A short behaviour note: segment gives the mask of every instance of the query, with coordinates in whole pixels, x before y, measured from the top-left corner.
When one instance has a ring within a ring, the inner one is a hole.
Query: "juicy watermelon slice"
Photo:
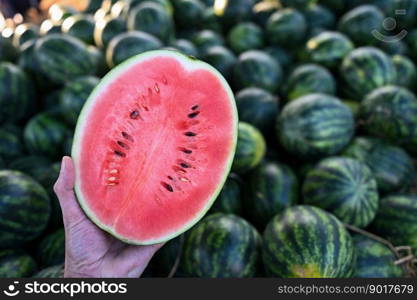
[[[152,244],[168,240],[182,233],[201,219],[218,195],[228,175],[233,159],[237,137],[237,112],[232,91],[223,77],[213,68],[205,63],[172,51],[160,50],[145,53],[131,58],[106,75],[92,93],[84,106],[77,123],[72,151],[76,172],[75,189],[79,203],[89,218],[101,228],[125,242],[141,245]]]

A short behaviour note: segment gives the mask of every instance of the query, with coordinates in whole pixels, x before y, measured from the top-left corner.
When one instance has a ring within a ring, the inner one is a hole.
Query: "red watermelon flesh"
[[[171,51],[151,51],[128,60],[105,76],[88,99],[78,119],[72,152],[76,171],[76,181],[75,188],[78,200],[86,213],[97,225],[120,239],[133,244],[150,244],[165,241],[178,235],[196,223],[210,207],[223,185],[231,166],[236,145],[237,131],[237,114],[232,93],[227,83],[219,73],[207,64]]]

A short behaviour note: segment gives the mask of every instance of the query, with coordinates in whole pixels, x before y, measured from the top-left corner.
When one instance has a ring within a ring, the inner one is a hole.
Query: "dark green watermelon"
[[[416,253],[417,249],[417,195],[391,195],[381,199],[380,204],[380,208],[374,221],[371,228],[373,232],[384,238],[388,239],[394,246],[411,246]]]
[[[121,18],[116,18],[111,16],[107,16],[101,20],[97,21],[95,25],[94,36],[94,41],[97,46],[105,48],[107,47],[111,39],[127,30],[127,26],[125,21]]]
[[[345,93],[353,99],[361,101],[368,93],[379,87],[396,83],[396,70],[391,58],[380,50],[372,47],[361,47],[350,52],[345,58],[342,63],[340,74],[343,81],[343,86]]]
[[[12,42],[10,38],[7,38],[2,35],[0,35],[0,61],[7,61],[11,62],[15,61],[15,60],[19,53],[18,49],[14,47]]]
[[[65,256],[65,232],[63,228],[61,228],[45,236],[39,243],[37,249],[37,260],[42,267],[47,267],[65,263],[64,262]]]
[[[374,35],[374,30],[382,34],[383,30],[382,26],[385,18],[384,14],[378,7],[371,5],[362,5],[353,9],[347,13],[340,19],[338,27],[341,32],[345,34],[357,45],[372,45],[378,42],[378,40]]]
[[[371,170],[363,163],[358,160],[352,158],[338,157],[330,157],[321,161],[313,168],[308,172],[302,187],[303,201],[306,204],[319,207],[332,213],[342,221],[354,226],[363,228],[370,224],[375,217],[378,209],[379,198],[378,194],[377,183]]]
[[[20,171],[37,179],[44,174],[52,162],[46,157],[42,156],[31,155],[27,155],[16,159],[12,161],[9,165],[9,169]]]
[[[45,229],[50,216],[50,200],[47,193],[43,187],[32,178],[18,171],[6,170],[1,170],[0,173],[0,238],[0,248],[17,247],[38,237]]]
[[[273,132],[274,124],[279,111],[279,101],[276,96],[265,90],[253,87],[244,89],[238,92],[235,97],[240,120],[251,124],[256,127],[266,136]]]
[[[245,23],[240,23],[231,28],[229,32],[227,37],[228,43],[230,47],[235,53],[239,54],[249,50],[262,48],[264,44],[264,38],[262,28],[255,24],[251,22],[243,22]]]
[[[171,43],[171,47],[172,47],[185,54],[191,56],[195,57],[199,57],[199,54],[197,49],[194,44],[190,41],[185,39],[177,39]]]
[[[237,89],[242,89],[248,87],[258,87],[273,92],[277,91],[280,85],[283,76],[281,67],[277,61],[265,52],[258,50],[251,50],[245,52],[240,55],[234,69],[233,75],[234,83]]]
[[[80,76],[87,75],[94,71],[94,62],[89,53],[85,44],[81,41],[69,35],[55,34],[51,34],[37,40],[34,51],[34,55],[41,72],[52,82],[61,84]]]
[[[416,66],[412,60],[405,56],[399,55],[394,55],[392,58],[394,66],[398,75],[396,81],[396,85],[404,87],[410,89],[414,89],[415,86],[417,82],[417,71]]]
[[[0,278],[9,278],[28,277],[32,275],[37,270],[37,265],[34,259],[22,250],[2,250],[0,253]]]
[[[7,130],[3,129],[0,128],[0,156],[6,160],[10,161],[11,159],[15,159],[23,154],[24,149],[20,137]]]
[[[230,80],[232,77],[233,69],[237,62],[236,56],[227,48],[223,46],[212,46],[206,51],[203,59],[208,63],[218,70],[226,79]]]
[[[219,34],[211,30],[203,30],[199,32],[198,32],[192,36],[192,40],[191,40],[193,43],[197,48],[200,55],[203,56],[206,54],[207,50],[214,46],[220,46],[224,45],[224,41],[222,36]]]
[[[24,43],[32,39],[36,39],[39,35],[39,27],[36,25],[29,23],[22,23],[16,27],[13,36],[13,43],[16,48],[17,48],[21,47]]]
[[[104,49],[99,49],[99,48],[92,45],[91,45],[87,47],[87,49],[90,55],[94,65],[92,75],[100,77],[103,77],[108,71],[109,70],[107,64],[103,50]]]
[[[99,9],[102,5],[103,4],[103,0],[88,0],[86,8],[85,7],[84,12],[94,12]]]
[[[336,81],[331,73],[325,68],[319,65],[311,64],[305,64],[298,67],[294,69],[287,80],[285,87],[286,100],[293,100],[306,95],[314,93],[320,93],[324,94],[333,95],[336,93]]]
[[[397,192],[402,189],[410,187],[414,182],[416,178],[416,171],[411,157],[402,148],[391,145],[375,138],[363,137],[356,137],[348,147],[344,150],[343,154],[347,156],[355,158],[366,164],[372,171],[378,184],[378,189],[383,193],[388,193]]]
[[[285,106],[278,117],[276,129],[280,143],[288,152],[299,157],[307,160],[336,154],[342,150],[350,141],[355,131],[355,126],[352,111],[338,99],[332,96],[320,94],[311,94],[292,101]]]
[[[162,47],[161,41],[157,38],[147,33],[138,31],[133,31],[120,34],[113,38],[110,42],[107,48],[106,53],[106,60],[109,67],[111,68],[119,64],[129,58],[136,55],[150,50],[154,50],[158,49]]]
[[[37,278],[63,278],[64,276],[64,265],[62,264],[54,266],[53,266],[43,269],[32,276],[32,277]]]
[[[254,224],[263,229],[274,216],[289,207],[295,205],[298,201],[299,186],[297,177],[289,166],[281,163],[271,162],[264,162],[249,174],[247,183],[244,187],[244,210],[250,221]]]
[[[411,92],[405,88],[393,86],[386,86],[375,90],[367,96],[361,104],[359,116],[364,130],[369,134],[398,145],[411,146],[417,142],[417,97]]]
[[[242,206],[241,199],[242,197],[240,184],[241,180],[236,175],[232,173],[228,178],[225,183],[221,191],[210,210],[210,213],[214,213],[219,212],[229,214],[242,215]]]
[[[27,123],[24,132],[24,141],[29,153],[37,155],[43,155],[53,159],[54,158],[58,158],[61,154],[62,145],[69,133],[68,128],[62,122],[57,114],[49,112],[44,112],[36,115]]]
[[[404,275],[401,266],[395,265],[396,257],[392,250],[385,245],[362,235],[357,234],[353,236],[357,256],[355,273],[353,277],[358,278],[398,278]]]
[[[143,4],[139,5],[130,12],[127,24],[128,29],[132,31],[134,30],[148,33],[158,38],[162,41],[166,43],[172,40],[174,35],[173,28],[174,30],[173,19],[169,14],[160,4],[149,2],[144,2]]]
[[[19,121],[28,116],[34,109],[36,105],[36,99],[32,83],[21,68],[9,62],[0,62],[0,104],[1,108],[0,113],[0,124]]]
[[[256,275],[260,255],[259,251],[261,240],[260,236],[254,227],[240,217],[230,214],[217,213],[209,216],[204,219],[191,229],[186,236],[183,258],[186,274],[192,277],[219,278],[229,278],[252,277]]]
[[[339,67],[341,62],[346,55],[354,49],[354,45],[353,44],[348,37],[341,33],[337,32],[328,31],[324,31],[308,40],[306,46],[306,53],[309,61],[334,69]]]
[[[222,25],[220,21],[220,18],[216,15],[214,10],[213,7],[209,7],[211,8],[206,8],[203,13],[201,24],[201,28],[212,30],[216,32],[222,32]]]
[[[336,22],[336,18],[333,12],[326,7],[318,4],[314,5],[309,5],[304,11],[304,15],[306,19],[309,35],[315,35],[319,31],[330,30],[334,28]]]
[[[75,126],[79,114],[85,102],[92,91],[96,86],[100,82],[98,78],[91,76],[84,76],[76,79],[66,84],[66,85],[60,94],[60,105],[63,111],[65,111],[64,117],[70,126]]]
[[[205,7],[203,3],[199,0],[177,0],[173,1],[175,12],[175,25],[186,28],[191,26],[191,27],[200,25],[203,18]]]
[[[266,27],[266,34],[267,38],[271,44],[276,45],[290,49],[293,47],[298,45],[304,41],[306,37],[307,31],[307,23],[303,14],[296,10],[289,8],[278,11],[271,15],[267,22]]]
[[[239,122],[238,129],[238,139],[236,148],[236,152],[233,163],[232,170],[237,173],[242,174],[252,169],[258,165],[264,157],[266,149],[266,144],[263,136],[259,130],[253,126],[247,123],[243,122]]]
[[[228,28],[240,22],[251,19],[252,14],[252,10],[256,0],[241,0],[237,1],[218,1],[214,3],[214,13],[218,16],[225,27]]]
[[[62,25],[62,32],[69,35],[74,37],[88,44],[93,44],[94,38],[94,34],[95,20],[91,15],[79,14],[66,18]]]
[[[343,225],[337,218],[321,209],[310,206],[295,206],[287,209],[282,213],[274,217],[268,225],[263,235],[263,261],[267,274],[275,277],[288,278],[286,277],[328,278],[351,277],[354,271],[355,259],[355,249],[352,238]]]
[[[41,174],[38,179],[40,184],[44,187],[48,194],[51,200],[51,214],[49,226],[53,228],[59,228],[63,226],[63,222],[62,213],[59,201],[53,189],[53,187],[58,178],[60,170],[61,164],[60,162],[54,162],[56,163],[50,164],[46,171]]]
[[[281,48],[277,46],[270,46],[263,49],[264,53],[265,52],[275,59],[281,66],[283,70],[288,70],[293,62],[293,58],[291,54],[288,51]]]

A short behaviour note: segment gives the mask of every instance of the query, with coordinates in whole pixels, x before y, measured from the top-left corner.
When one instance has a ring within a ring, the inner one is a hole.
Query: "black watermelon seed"
[[[163,182],[161,182],[161,185],[170,192],[173,192],[174,191],[172,186],[167,183]]]
[[[132,142],[133,142],[133,138],[127,133],[123,131],[124,132],[121,132],[122,137]]]
[[[123,152],[116,150],[114,150],[114,152],[117,156],[124,157],[127,155]]]
[[[197,116],[199,116],[197,115],[201,112],[198,111],[196,112],[195,112],[188,114],[188,117],[191,118],[195,118]]]
[[[190,109],[194,110],[198,109],[199,106],[197,105],[195,105]]]
[[[139,116],[139,111],[137,110],[135,110],[130,113],[130,118],[133,119],[137,119]]]
[[[190,132],[185,132],[185,135],[191,137],[198,135],[197,134],[193,132],[192,132],[188,131]]]
[[[129,146],[121,141],[117,141],[117,144],[121,147],[127,150],[131,149],[129,147]]]
[[[190,165],[186,163],[182,162],[180,164],[181,167],[186,168],[190,168]]]

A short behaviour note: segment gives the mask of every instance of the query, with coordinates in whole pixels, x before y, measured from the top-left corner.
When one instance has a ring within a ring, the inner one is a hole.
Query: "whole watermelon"
[[[311,94],[292,101],[285,106],[281,112],[277,120],[277,131],[279,140],[282,146],[289,152],[301,158],[309,160],[325,156],[333,155],[341,151],[350,141],[354,133],[354,121],[352,113],[350,109],[338,99],[332,96],[321,94]]]
[[[403,276],[403,271],[400,265],[395,265],[396,257],[392,250],[385,245],[381,243],[364,236],[356,234],[353,237],[357,255],[355,272],[353,277],[360,278],[395,278]]]
[[[275,216],[269,223],[263,234],[263,250],[262,255],[265,268],[268,275],[282,278],[295,277],[318,278],[331,278],[350,277],[353,275],[355,263],[355,249],[352,238],[343,225],[337,218],[321,209],[310,206],[294,206],[287,209],[282,213]]]
[[[298,179],[290,167],[284,164],[270,161],[264,162],[249,174],[248,178],[248,182],[244,190],[244,210],[250,221],[254,224],[263,229],[272,218],[274,216],[289,207],[294,205],[298,202],[299,186]]]
[[[94,34],[95,22],[94,18],[90,15],[86,14],[79,14],[66,18],[62,25],[62,32],[70,36],[72,36],[88,44],[93,44],[94,40]]]
[[[376,88],[395,83],[396,81],[396,70],[391,58],[379,49],[371,47],[361,47],[350,52],[344,59],[341,66],[340,73],[343,83],[345,93],[353,99],[361,101],[365,96]]]
[[[10,249],[6,250],[0,250],[0,278],[9,278],[28,277],[32,275],[37,270],[37,265],[34,259],[22,250],[13,250]]]
[[[127,30],[126,22],[122,18],[118,18],[110,16],[106,16],[106,17],[99,21],[95,23],[94,36],[94,41],[97,46],[100,47],[106,48],[111,40],[111,39]]]
[[[76,38],[67,35],[59,34],[51,34],[37,40],[34,51],[36,61],[42,73],[52,82],[62,84],[77,77],[90,74],[94,69],[94,63],[84,43]]]
[[[241,53],[249,50],[262,48],[264,44],[264,40],[262,28],[255,24],[251,22],[245,22],[236,25],[229,31],[227,40],[232,50],[236,53]]]
[[[303,201],[306,204],[319,207],[332,213],[342,221],[351,225],[358,227],[365,227],[369,225],[375,217],[378,209],[379,199],[376,181],[371,170],[363,163],[355,159],[340,157],[330,157],[321,161],[308,172],[302,187]]]
[[[413,184],[416,177],[416,171],[411,157],[402,148],[391,145],[377,138],[363,137],[356,137],[348,147],[344,150],[343,155],[355,158],[366,164],[371,170],[377,182],[378,188],[382,193],[392,193],[409,187]]]
[[[208,48],[204,56],[204,60],[218,70],[226,79],[230,80],[232,77],[233,69],[237,61],[237,59],[233,52],[227,48],[223,46],[213,46]]]
[[[63,228],[61,228],[51,233],[46,236],[39,242],[37,250],[37,260],[41,266],[46,267],[52,266],[64,263],[65,255],[65,233]]]
[[[205,218],[188,232],[185,242],[183,258],[187,275],[193,277],[220,278],[226,278],[253,277],[257,272],[258,265],[260,260],[260,249],[261,239],[259,233],[248,222],[241,218],[231,214],[216,213]]]
[[[43,187],[32,178],[18,171],[6,170],[0,170],[0,240],[1,248],[17,247],[38,237],[45,229],[50,216],[50,200],[47,193]]]
[[[30,80],[23,71],[19,67],[8,62],[0,62],[0,106],[2,107],[0,111],[0,124],[19,121],[25,118],[33,111],[36,104],[36,101],[32,84]]]
[[[7,160],[15,159],[22,155],[24,151],[20,136],[17,135],[5,129],[0,129],[0,157],[1,157]]]

